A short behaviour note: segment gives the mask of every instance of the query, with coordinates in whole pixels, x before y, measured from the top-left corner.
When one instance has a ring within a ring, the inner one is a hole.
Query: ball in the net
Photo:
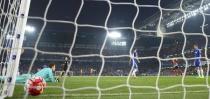
[[[30,95],[35,96],[39,95],[43,93],[45,86],[46,88],[46,83],[44,79],[41,77],[33,77],[29,79],[28,79],[25,84],[25,88],[24,88],[26,92]]]

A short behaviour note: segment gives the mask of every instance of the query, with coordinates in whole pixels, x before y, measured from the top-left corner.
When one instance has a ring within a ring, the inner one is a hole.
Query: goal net
[[[209,35],[209,24],[210,0],[113,0],[20,0],[1,0],[0,3],[0,34],[0,55],[1,59],[0,68],[1,81],[0,86],[1,97],[11,96],[16,99],[31,99],[35,98],[44,99],[52,98],[63,99],[114,99],[112,98],[122,99],[210,99],[209,80],[209,66],[208,53],[209,45],[208,41]],[[43,68],[47,68],[50,63],[56,64],[56,70],[53,75],[59,78],[59,82],[47,82],[47,87],[41,95],[37,96],[30,96],[24,92],[24,83],[15,83],[17,77],[26,74],[34,74]],[[197,58],[204,74],[204,78],[197,76],[198,72],[194,62]],[[195,55],[193,46],[197,46],[202,55],[198,56]],[[137,67],[138,69],[135,76],[133,72]],[[135,50],[138,55],[134,54]]]

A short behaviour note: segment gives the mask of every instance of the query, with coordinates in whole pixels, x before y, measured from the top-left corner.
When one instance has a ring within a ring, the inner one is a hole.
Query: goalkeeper
[[[39,71],[33,75],[29,74],[23,74],[19,76],[16,77],[16,83],[22,83],[27,82],[25,81],[33,76],[39,76],[43,78],[43,80],[44,78],[46,82],[58,82],[58,78],[55,78],[53,74],[53,73],[55,70],[55,64],[50,64],[48,68],[44,68]],[[0,76],[0,80],[3,80],[5,78],[1,77]]]

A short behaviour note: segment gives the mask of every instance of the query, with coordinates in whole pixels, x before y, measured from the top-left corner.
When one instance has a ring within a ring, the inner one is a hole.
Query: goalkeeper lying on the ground
[[[51,64],[50,63],[49,68],[44,68],[39,71],[33,75],[29,74],[23,74],[19,76],[16,77],[16,83],[22,83],[27,82],[25,81],[33,76],[39,76],[45,79],[46,82],[58,82],[58,79],[54,77],[53,72],[54,70],[55,72],[55,64]],[[4,78],[0,77],[1,80]]]

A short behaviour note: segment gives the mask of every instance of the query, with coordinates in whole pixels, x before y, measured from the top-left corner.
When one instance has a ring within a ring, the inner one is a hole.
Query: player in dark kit
[[[67,72],[67,68],[68,68],[69,61],[68,57],[65,57],[65,60],[63,65],[62,66],[62,72],[63,70],[62,75],[62,76]]]

